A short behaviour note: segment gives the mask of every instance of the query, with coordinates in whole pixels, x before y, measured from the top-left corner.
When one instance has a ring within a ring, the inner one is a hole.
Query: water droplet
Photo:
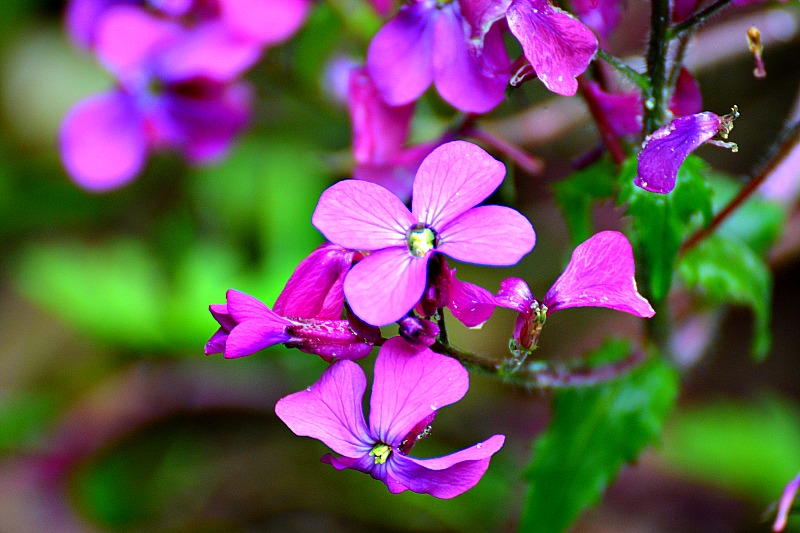
[[[647,109],[649,110],[653,110],[655,107],[655,100],[652,98],[650,98],[646,100],[644,104]]]
[[[562,82],[563,80],[563,76],[559,75],[561,76],[557,76],[559,77],[557,78],[559,82]]]
[[[482,449],[482,443],[478,443],[476,446],[476,448],[480,449],[481,447]]]
[[[434,402],[433,404],[429,404],[431,405],[429,406],[431,410],[435,410],[439,408],[438,407]]]
[[[309,385],[306,389],[306,391],[310,392],[312,391],[312,387],[310,386]]]
[[[533,12],[534,14],[538,14],[538,9],[534,9]]]

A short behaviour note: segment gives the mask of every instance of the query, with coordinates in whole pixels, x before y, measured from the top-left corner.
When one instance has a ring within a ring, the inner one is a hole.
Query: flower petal
[[[67,5],[65,13],[65,23],[68,33],[77,44],[85,48],[90,48],[94,43],[95,34],[98,21],[101,16],[116,0],[71,0]]]
[[[584,23],[604,39],[608,37],[617,26],[622,18],[623,13],[624,3],[619,0],[574,0],[569,4],[575,12]]]
[[[224,358],[237,358],[251,355],[261,350],[271,346],[289,341],[292,337],[286,333],[286,325],[278,321],[266,320],[249,320],[239,324],[231,330],[225,343]]]
[[[437,245],[437,251],[461,261],[479,264],[501,266],[513,265],[533,249],[536,239],[532,225],[525,217],[513,209],[501,206],[481,206],[467,211],[441,229],[438,235],[440,244]]]
[[[475,40],[481,45],[484,37],[488,32],[491,26],[497,21],[505,18],[507,8],[511,0],[459,0],[459,4],[462,16],[471,30],[470,39]]]
[[[682,68],[677,79],[674,93],[670,103],[670,111],[677,117],[686,116],[699,113],[702,109],[702,95],[698,83],[687,69]]]
[[[481,148],[471,143],[463,141],[454,141],[439,146],[424,159],[419,168],[413,185],[412,202],[412,212],[417,220],[435,228],[442,228],[449,222],[487,198],[501,184],[505,174],[505,167]]]
[[[501,282],[500,289],[495,299],[497,305],[516,310],[522,313],[531,313],[531,306],[535,300],[529,287],[525,281],[519,278],[507,278]]]
[[[212,336],[206,344],[204,350],[205,355],[211,355],[224,352],[226,343],[229,333],[225,328],[219,328]]]
[[[148,148],[144,122],[132,98],[121,92],[111,92],[92,96],[78,103],[66,116],[60,132],[60,149],[65,168],[79,186],[92,191],[105,191],[121,186],[132,180],[142,168]]]
[[[400,319],[421,299],[426,284],[428,255],[421,258],[414,257],[405,246],[399,247],[387,248],[369,255],[354,266],[346,276],[344,284],[344,292],[353,312],[364,321],[375,326],[382,326]]]
[[[304,390],[280,399],[276,404],[275,411],[277,415],[296,435],[312,437],[321,441],[334,451],[346,457],[356,459],[368,454],[374,443],[365,424],[362,407],[362,399],[366,386],[366,380],[363,370],[356,364],[351,361],[337,361],[328,368],[316,383]]]
[[[549,90],[564,96],[573,96],[577,90],[577,82],[576,77],[584,72],[595,55],[598,46],[597,39],[588,27],[563,10],[553,6],[546,0],[513,0],[507,12],[507,19],[511,31],[521,43],[525,56],[530,62],[538,77]]]
[[[305,20],[310,9],[310,0],[220,0],[221,15],[223,20],[236,34],[239,38],[249,40],[260,45],[271,45],[286,40],[298,30]]]
[[[371,400],[370,419],[371,434],[378,440],[392,446],[398,446],[417,423],[440,408],[458,401],[466,394],[469,386],[468,373],[458,361],[425,348],[420,351],[418,347],[413,347],[400,337],[393,337],[382,346],[376,360]]]
[[[636,134],[642,131],[643,123],[642,101],[639,92],[608,93],[603,90],[597,82],[588,79],[584,89],[591,94],[605,118],[608,126],[615,135],[622,136]]]
[[[547,293],[543,302],[548,310],[548,314],[560,309],[589,306],[611,308],[641,317],[652,317],[655,313],[648,301],[637,292],[634,260],[631,245],[623,234],[613,231],[604,231],[595,235],[576,248],[566,269]]]
[[[357,250],[375,250],[396,246],[406,247],[406,232],[417,222],[399,198],[381,186],[367,182],[355,180],[345,180],[335,184],[322,193],[312,218],[312,223],[328,240],[345,248]]]
[[[443,99],[461,111],[475,113],[484,113],[491,110],[505,99],[505,93],[511,74],[509,69],[510,61],[505,50],[499,28],[487,34],[483,48],[478,51],[470,44],[460,15],[456,14],[452,6],[441,9],[435,23],[434,53],[433,60],[435,85]]]
[[[388,104],[397,106],[407,104],[417,99],[430,85],[433,80],[433,24],[437,15],[437,10],[425,1],[401,7],[396,16],[381,28],[370,43],[367,55],[367,68],[376,86]]]
[[[458,280],[452,271],[449,284],[449,294],[450,300],[448,307],[456,318],[469,328],[478,327],[488,320],[496,307],[494,296],[487,290],[474,284]]]
[[[674,188],[679,168],[689,154],[718,133],[721,123],[720,116],[710,112],[705,112],[676,119],[657,130],[646,138],[642,149],[638,155],[638,174],[634,181],[637,186],[649,191],[664,194],[668,193]]]
[[[226,293],[228,314],[238,323],[252,320],[265,321],[273,321],[278,324],[285,325],[290,325],[292,322],[278,315],[262,302],[251,295],[230,288]]]
[[[459,495],[475,486],[480,480],[488,467],[491,456],[501,448],[506,438],[502,435],[496,435],[485,441],[447,456],[430,459],[419,459],[394,453],[389,460],[389,475],[402,485],[415,492],[429,494],[439,498],[448,499]]]

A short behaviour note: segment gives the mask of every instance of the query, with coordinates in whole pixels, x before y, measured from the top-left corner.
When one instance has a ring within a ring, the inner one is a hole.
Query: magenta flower
[[[478,328],[489,319],[496,305],[494,295],[486,289],[471,283],[458,280],[455,275],[457,269],[451,269],[443,256],[434,256],[428,267],[429,283],[421,301],[417,306],[417,310],[422,316],[431,317],[441,308],[449,308],[454,317],[470,328]]]
[[[780,500],[776,519],[772,528],[774,532],[782,532],[786,526],[789,514],[793,503],[800,489],[800,473],[794,479],[787,484]]]
[[[274,345],[283,344],[290,348],[296,348],[304,352],[318,355],[329,362],[335,358],[344,359],[359,359],[368,355],[372,348],[372,343],[354,331],[349,321],[311,318],[289,318],[278,315],[259,300],[247,294],[232,289],[227,291],[227,304],[213,304],[208,308],[220,326],[205,346],[206,355],[222,353],[225,358],[237,358],[247,356]]]
[[[534,298],[527,284],[519,278],[510,278],[503,281],[496,299],[499,305],[520,311],[516,322],[514,336],[520,347],[529,350],[534,349],[546,317],[558,310],[575,307],[605,307],[645,318],[652,317],[655,313],[647,300],[638,293],[635,277],[635,266],[631,245],[623,234],[613,231],[603,231],[593,236],[575,249],[568,265],[541,302]]]
[[[350,361],[338,361],[328,368],[318,382],[304,390],[279,400],[275,409],[277,415],[296,435],[312,437],[321,441],[342,457],[326,455],[321,459],[339,470],[350,468],[366,473],[385,483],[392,494],[409,490],[442,498],[453,498],[475,486],[488,468],[490,457],[502,447],[505,437],[498,434],[485,441],[450,455],[429,459],[417,459],[408,455],[415,444],[430,433],[430,426],[439,409],[460,400],[468,389],[468,373],[456,360],[432,352],[426,348],[417,353],[401,338],[393,337],[382,347],[376,360],[368,427],[363,414],[362,399],[366,386],[365,374],[358,365]]]
[[[472,39],[476,21],[470,19],[468,5],[479,0],[456,0],[445,3],[434,0],[416,0],[412,3],[402,6],[394,18],[381,28],[370,44],[367,55],[367,68],[375,84],[389,105],[398,106],[414,102],[433,82],[444,100],[464,112],[483,113],[495,108],[503,99],[510,76],[510,63],[499,28],[489,29],[478,47]]]
[[[379,184],[392,192],[405,201],[410,198],[414,176],[421,162],[435,147],[437,143],[427,143],[406,148],[405,144],[408,136],[414,108],[413,104],[398,106],[390,106],[384,101],[367,72],[366,68],[353,69],[350,76],[348,100],[353,132],[353,153],[357,164],[353,174],[354,178]]]
[[[713,139],[717,137],[726,140],[733,127],[733,123],[739,114],[735,105],[732,114],[720,116],[710,112],[704,112],[676,119],[655,131],[644,140],[643,147],[638,156],[638,173],[634,181],[635,185],[651,192],[666,194],[674,188],[679,168],[688,155],[701,145],[707,142],[730,148],[736,153],[738,149],[735,144]]]
[[[328,240],[345,248],[372,252],[352,268],[345,278],[344,292],[353,312],[367,323],[379,326],[399,320],[419,302],[426,288],[428,261],[434,253],[442,253],[460,261],[497,266],[513,265],[532,249],[535,243],[535,234],[530,223],[515,210],[500,206],[474,207],[490,195],[501,183],[505,173],[503,165],[477,146],[464,141],[454,141],[437,148],[422,163],[415,178],[411,211],[394,195],[384,188],[369,182],[346,180],[333,185],[322,194],[311,221]]]
[[[572,8],[583,22],[605,41],[611,34],[618,25],[622,17],[625,2],[618,0],[573,0],[570,4]]]
[[[513,0],[509,5],[506,15],[509,27],[522,46],[525,55],[537,76],[550,91],[565,96],[575,95],[578,86],[576,77],[584,72],[595,55],[598,45],[597,38],[587,26],[568,13],[552,5],[546,0]]]

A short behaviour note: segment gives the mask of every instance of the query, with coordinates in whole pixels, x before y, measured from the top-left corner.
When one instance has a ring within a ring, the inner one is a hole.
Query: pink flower
[[[575,249],[568,265],[541,302],[534,297],[526,283],[518,278],[510,278],[503,281],[497,297],[498,305],[518,310],[520,314],[515,325],[514,339],[522,349],[533,350],[547,316],[558,310],[575,307],[606,307],[641,317],[652,317],[655,313],[647,300],[638,293],[635,277],[635,266],[631,245],[623,234],[613,231],[603,231],[593,236]]]
[[[535,245],[535,234],[530,223],[515,210],[500,206],[474,207],[489,196],[501,183],[505,173],[503,165],[478,147],[468,142],[454,141],[437,148],[422,163],[415,178],[411,211],[394,195],[384,188],[369,182],[348,180],[337,183],[323,193],[311,220],[328,240],[345,248],[372,252],[350,270],[344,281],[345,295],[354,313],[369,324],[381,326],[398,320],[417,304],[426,289],[428,261],[434,253],[441,253],[458,260],[480,264],[503,266],[515,264]]]
[[[780,500],[777,516],[772,528],[774,532],[781,532],[786,526],[789,514],[796,496],[800,487],[800,473],[794,479],[787,484]]]
[[[464,450],[442,457],[419,460],[408,455],[416,443],[427,436],[439,408],[455,403],[463,397],[469,386],[468,372],[457,361],[424,348],[418,353],[398,336],[386,341],[376,360],[368,426],[364,419],[362,399],[366,386],[365,374],[358,365],[350,361],[338,361],[326,370],[319,381],[306,389],[279,400],[275,409],[277,415],[297,436],[307,436],[320,440],[342,457],[326,455],[321,459],[339,470],[351,468],[368,474],[385,483],[392,494],[409,490],[442,498],[453,498],[475,486],[488,468],[491,456],[503,446],[504,436],[498,435]]]
[[[655,131],[645,139],[642,150],[638,155],[638,173],[634,181],[636,185],[648,191],[663,194],[669,193],[675,186],[678,170],[688,155],[698,147],[707,142],[730,148],[735,152],[739,149],[735,144],[724,142],[733,128],[733,122],[740,115],[735,105],[731,114],[719,116],[711,112],[704,112],[676,119]],[[724,141],[715,140],[716,135]]]

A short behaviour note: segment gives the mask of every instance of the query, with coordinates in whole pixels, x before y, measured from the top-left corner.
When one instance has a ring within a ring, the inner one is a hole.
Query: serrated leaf
[[[675,188],[668,194],[651,193],[633,185],[633,179],[636,174],[636,158],[629,160],[623,168],[620,178],[623,184],[620,194],[620,203],[627,203],[627,214],[632,217],[631,241],[634,248],[638,270],[644,280],[645,296],[657,303],[663,300],[669,291],[680,245],[684,237],[702,224],[707,224],[712,218],[711,190],[704,177],[705,163],[691,155],[680,168]]]
[[[677,372],[658,358],[652,358],[639,368],[616,380],[597,387],[563,390],[556,393],[554,400],[554,415],[549,427],[535,442],[533,458],[524,475],[531,485],[527,495],[520,531],[542,533],[563,532],[586,508],[596,502],[624,464],[635,460],[645,447],[658,437],[665,421],[674,406],[678,387]],[[617,359],[627,354],[630,347],[624,342],[610,342],[601,347],[592,357],[593,361]]]
[[[556,200],[564,215],[569,230],[572,243],[576,245],[588,239],[594,233],[591,214],[592,204],[597,201],[612,198],[616,179],[617,169],[611,160],[603,159],[571,175],[553,186]]]
[[[686,285],[697,290],[709,299],[712,304],[724,303],[746,305],[752,309],[755,321],[752,352],[759,361],[766,356],[771,344],[771,337],[770,333],[772,276],[765,262],[751,248],[735,238],[719,235],[713,235],[685,254],[679,266],[679,275]]]

